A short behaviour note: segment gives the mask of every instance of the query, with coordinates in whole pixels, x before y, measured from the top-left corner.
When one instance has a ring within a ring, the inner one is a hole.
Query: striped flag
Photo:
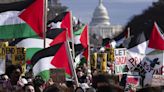
[[[77,30],[79,31],[74,32],[74,37],[75,49],[75,53],[77,51],[81,51],[81,48],[80,49],[76,49],[76,47],[81,47],[78,45],[82,45],[80,46],[83,47],[84,51],[83,54],[88,61],[88,48],[89,50],[88,45],[88,38],[89,40],[88,35],[88,26],[86,25],[84,26],[82,26],[81,29]]]
[[[1,5],[0,8],[0,39],[10,39],[14,38],[31,37],[42,36],[42,27],[43,19],[42,21],[43,13],[43,0],[35,0],[33,3],[31,0],[29,1],[22,1],[14,3],[4,4],[0,4]],[[27,14],[26,12],[29,11],[31,12]],[[5,8],[7,9],[2,9]],[[29,9],[32,8],[34,9]],[[5,6],[6,4],[6,8]],[[7,7],[8,5],[8,9]],[[30,20],[30,24],[29,22]]]
[[[67,74],[67,75],[71,76],[72,75],[71,70],[69,65],[69,61],[70,59],[68,54],[67,49],[65,45],[65,43],[60,43],[52,46],[39,51],[32,57],[31,61],[33,65],[33,72],[35,76],[37,75],[41,75],[44,79],[48,80],[50,78],[49,69],[54,68],[61,68],[65,69],[65,70]]]
[[[40,38],[19,38],[17,39],[16,39],[10,43],[10,46],[14,46],[26,48],[26,61],[30,61],[33,55],[38,51],[44,48],[44,40]],[[65,31],[63,29],[55,28],[57,29],[48,30],[46,33],[46,37],[47,35],[46,40],[46,48],[52,46],[50,45],[54,44],[55,39],[54,41],[54,39],[57,38],[58,42],[57,40],[55,43],[63,42],[62,40],[58,40],[59,38],[63,38],[59,36]]]
[[[48,21],[47,25],[48,23],[48,27],[49,29],[60,28],[65,28],[68,32],[68,37],[71,38],[72,38],[71,34],[72,34],[71,30],[72,26],[71,21],[71,13],[69,12],[64,12],[62,13],[57,16],[52,20]]]

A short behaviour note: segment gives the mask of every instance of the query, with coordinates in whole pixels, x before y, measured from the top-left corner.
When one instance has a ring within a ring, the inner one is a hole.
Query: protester
[[[79,83],[85,83],[86,81],[86,74],[85,76],[81,68],[78,68],[77,71],[77,76]]]
[[[83,88],[81,87],[77,87],[75,90],[75,92],[84,92]]]
[[[43,91],[45,88],[45,84],[46,84],[44,80],[43,80],[41,76],[36,76],[34,80],[33,81],[34,87],[36,92],[43,92]]]
[[[31,84],[25,84],[24,88],[24,92],[35,92],[34,86]]]
[[[9,92],[17,91],[21,91],[22,90],[22,86],[24,86],[24,84],[20,81],[21,79],[22,69],[20,65],[12,65],[8,66],[6,70],[6,75],[10,78],[8,79],[5,81],[4,81],[3,85],[4,91]]]
[[[49,86],[42,91],[45,92],[64,92],[62,88],[58,85],[59,86],[55,85],[50,85],[52,86]]]

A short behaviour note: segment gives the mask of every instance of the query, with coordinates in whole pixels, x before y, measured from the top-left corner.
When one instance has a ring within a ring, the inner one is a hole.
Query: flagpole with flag
[[[43,35],[44,43],[43,41],[44,45],[44,48],[46,48],[46,37],[47,23],[47,12],[48,4],[47,0],[42,1],[44,2],[43,5],[44,8],[43,9],[44,16],[43,17],[44,22],[43,23],[44,27],[43,25]]]

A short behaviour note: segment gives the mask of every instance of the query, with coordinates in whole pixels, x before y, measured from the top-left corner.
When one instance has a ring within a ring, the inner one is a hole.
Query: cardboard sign
[[[55,83],[64,83],[66,81],[65,74],[65,70],[63,69],[50,69],[50,76]]]

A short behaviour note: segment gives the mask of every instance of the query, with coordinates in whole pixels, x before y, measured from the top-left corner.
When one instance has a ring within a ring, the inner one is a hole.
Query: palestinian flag
[[[33,55],[38,51],[44,48],[44,40],[39,38],[19,38],[17,39],[16,39],[10,43],[10,46],[14,46],[26,48],[26,61],[30,61]],[[55,39],[59,41],[57,41],[54,43],[65,42],[61,40],[58,38],[63,38],[59,36],[65,31],[62,29],[54,29],[52,30],[48,30],[46,33],[47,38],[46,39],[46,47],[50,47],[54,42],[55,40],[53,39],[57,38]]]
[[[148,54],[152,52],[153,50],[154,52],[154,49],[148,48],[148,42],[150,41],[146,40],[146,38],[144,36],[144,34],[142,33],[134,40],[134,39],[130,41],[134,41],[138,42],[138,44],[137,45],[133,47],[128,49],[130,51],[142,54]],[[144,40],[145,39],[145,40],[144,42],[139,42],[143,40]]]
[[[136,39],[131,40],[128,46],[128,48],[130,51],[143,54],[147,53],[145,52],[147,48],[147,40],[146,40],[144,32],[141,33],[137,35],[139,36],[135,37]],[[130,45],[134,44],[132,45],[136,44],[136,46],[132,47]]]
[[[43,0],[35,0],[33,3],[31,0],[22,2],[24,1],[14,3],[4,4],[4,5],[0,6],[0,39],[11,39],[15,38],[30,37],[37,37],[38,35],[42,37],[42,33],[43,17]],[[7,9],[6,6],[7,7],[8,5],[8,8]],[[5,10],[3,8],[6,8]],[[23,9],[24,7],[24,11]],[[15,6],[17,7],[14,7]]]
[[[22,47],[26,49],[26,59],[24,60],[29,61],[30,61],[33,55],[38,51],[44,48],[44,43],[43,39],[35,38],[28,38],[20,39],[21,38],[17,39],[10,43],[10,46]],[[54,40],[50,39],[47,38],[46,41],[46,47],[49,47],[51,42]]]
[[[21,11],[26,8],[36,0],[21,0],[21,1],[6,3],[0,3],[0,13],[7,11]]]
[[[161,33],[159,28],[157,24],[155,22],[153,29],[151,30],[151,34],[149,39],[148,40],[144,32],[142,32],[136,36],[132,37],[131,42],[130,41],[128,49],[131,51],[143,54],[148,54],[155,50],[156,49],[162,49],[163,45],[162,43],[163,41],[163,35]],[[133,44],[134,46],[134,47],[132,46]],[[161,45],[158,45],[159,44]]]
[[[78,45],[82,45],[82,46],[84,50],[83,49],[83,53],[82,56],[83,54],[88,61],[88,48],[89,50],[88,45],[88,26],[86,25],[84,26],[82,26],[82,28],[75,32],[74,33],[74,40],[75,48],[75,52],[78,51],[78,52],[82,50],[81,49],[77,50],[79,49],[76,49]]]
[[[85,50],[85,48],[80,44],[74,44],[75,52],[75,56],[79,55],[79,54]],[[72,50],[72,42],[69,42],[70,47]]]
[[[70,59],[69,56],[65,43],[60,43],[55,45],[54,45],[48,48],[46,48],[37,52],[32,58],[31,61],[33,66],[33,70],[34,76],[39,75],[40,75],[46,80],[48,80],[50,78],[50,74],[49,69],[54,68],[64,68],[67,74],[67,75],[71,76],[72,75],[69,63]]]
[[[53,29],[54,30],[49,30],[47,33],[47,37],[51,39],[53,39],[53,40],[50,44],[50,46],[63,42],[65,42],[67,38],[66,37],[66,30],[64,29],[55,28],[55,30]]]
[[[149,41],[148,47],[151,48],[159,50],[164,50],[164,34],[161,33],[160,29],[156,23],[154,23],[153,31],[152,31]]]
[[[47,26],[48,24],[48,29],[61,28],[63,28],[67,30],[68,32],[68,37],[71,38],[72,38],[71,33],[72,27],[71,20],[72,22],[71,13],[69,12],[64,12],[62,13],[57,16],[52,20],[48,21]]]
[[[86,48],[88,47],[88,26],[86,25],[84,26],[80,29],[78,31],[74,32],[74,43],[77,44],[82,44],[83,47]]]

